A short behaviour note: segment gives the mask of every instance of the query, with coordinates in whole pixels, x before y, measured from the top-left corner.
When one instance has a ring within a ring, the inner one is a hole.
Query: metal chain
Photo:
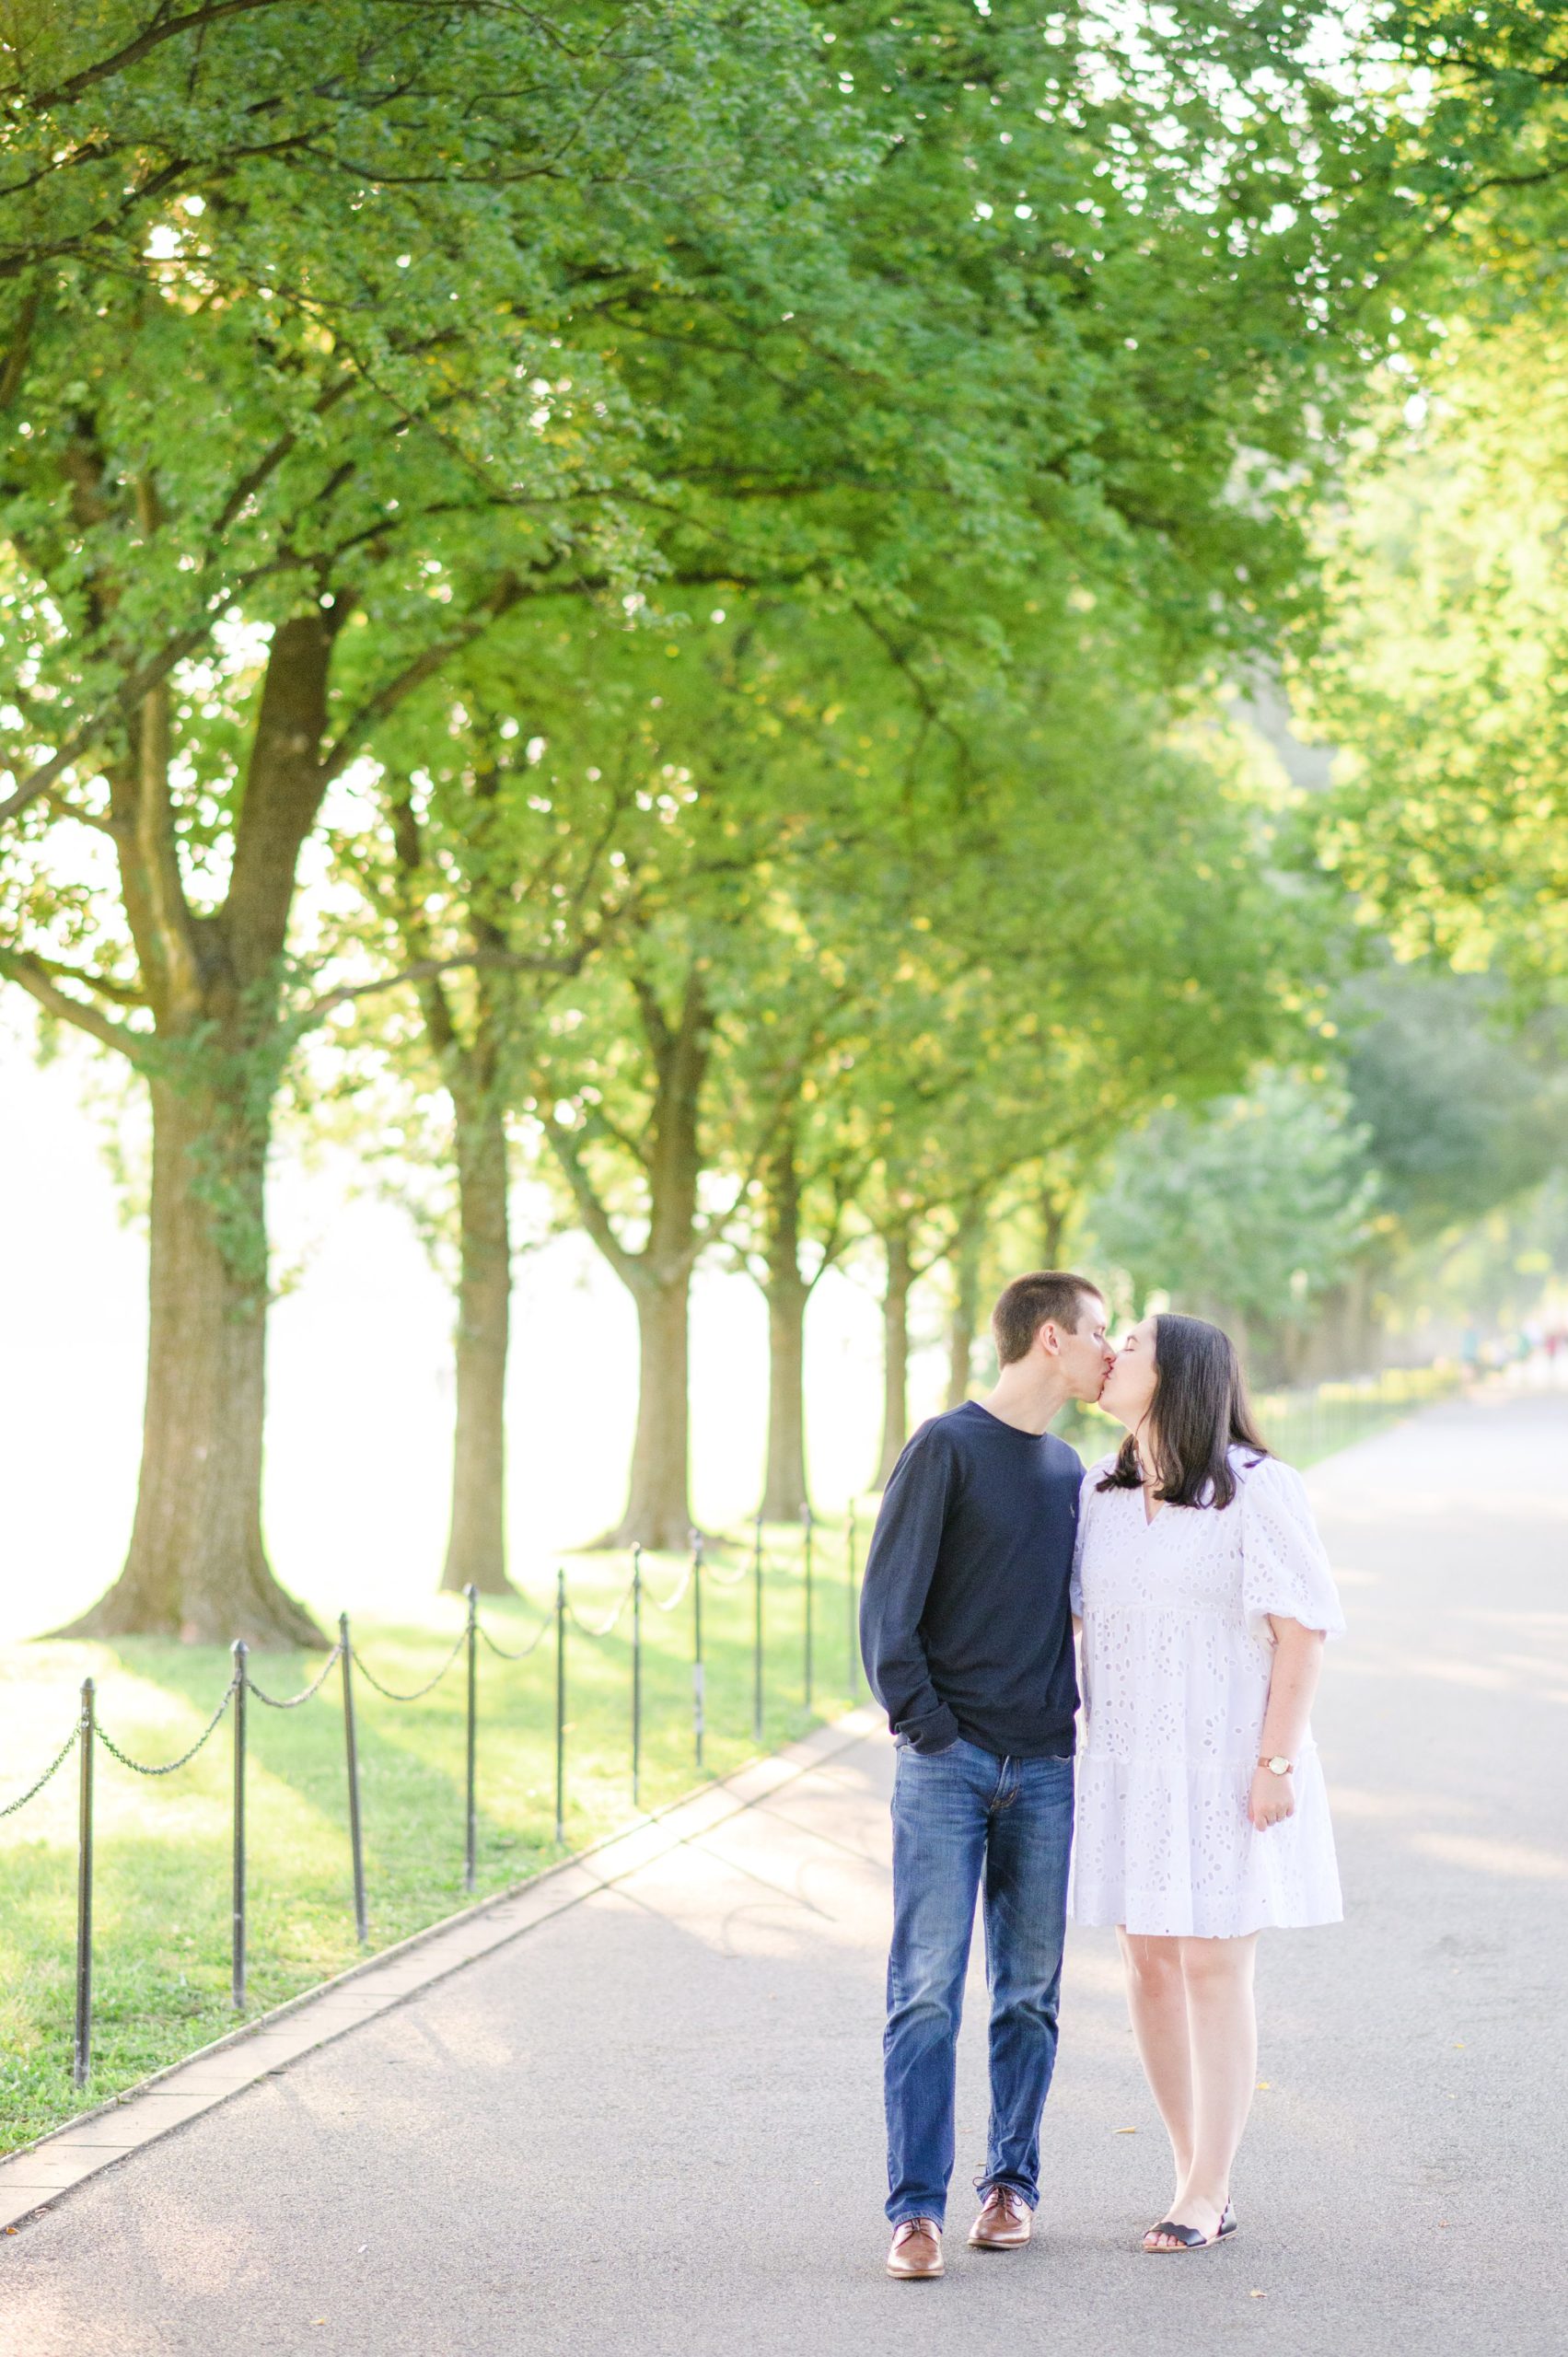
[[[265,1706],[280,1710],[293,1710],[312,1698],[320,1689],[329,1674],[340,1659],[343,1648],[341,1642],[333,1645],[318,1678],[294,1697],[277,1698],[267,1693],[258,1686],[247,1668],[245,1675],[245,1682],[250,1692]]]
[[[219,1724],[240,1682],[237,1670],[213,1715],[201,1735],[187,1751],[175,1759],[160,1765],[147,1765],[133,1759],[116,1745],[100,1725],[95,1725],[96,1736],[111,1755],[134,1772],[150,1777],[160,1777],[173,1772],[186,1764],[200,1751]]]
[[[647,1598],[656,1610],[667,1613],[675,1609],[684,1597],[691,1584],[691,1567],[689,1562],[676,1589],[668,1599],[660,1599],[649,1594]]]
[[[107,1750],[126,1768],[144,1776],[161,1777],[174,1772],[193,1759],[215,1732],[241,1682],[261,1705],[277,1710],[295,1710],[318,1694],[343,1655],[343,1643],[334,1643],[316,1678],[294,1696],[278,1698],[262,1689],[247,1668],[236,1672],[208,1723],[193,1744],[175,1759],[155,1765],[135,1760],[98,1724],[93,1731]],[[387,1687],[371,1672],[356,1647],[351,1648],[353,1660],[373,1689],[395,1702],[415,1701],[435,1689],[450,1669],[468,1639],[465,1627],[433,1678],[406,1693]],[[83,1732],[79,1721],[49,1767],[31,1787],[0,1809],[0,1820],[17,1812],[42,1790],[69,1758]],[[556,1616],[547,1612],[525,1646],[516,1649],[503,1648],[481,1623],[476,1632],[495,1657],[513,1664],[528,1659],[547,1635]],[[598,1624],[588,1622],[569,1604],[567,1609],[574,1625],[586,1636],[598,1640],[610,1634],[621,1620],[637,1585],[633,1577],[610,1614]],[[675,1591],[668,1598],[647,1597],[654,1608],[668,1614],[682,1601],[691,1584],[691,1567],[688,1564]],[[726,1579],[709,1562],[703,1568],[722,1586],[735,1586],[751,1572],[749,1563]]]
[[[517,1663],[528,1658],[552,1626],[554,1616],[552,1611],[546,1614],[532,1637],[525,1646],[517,1650],[510,1650],[500,1646],[481,1623],[478,1628],[478,1633],[490,1651],[499,1659],[511,1663]]]
[[[599,1639],[609,1635],[619,1621],[632,1597],[636,1582],[635,1574],[633,1582],[629,1583],[614,1609],[600,1624],[593,1625],[584,1620],[570,1602],[567,1607],[568,1617],[582,1634],[593,1639]]]
[[[398,1691],[384,1685],[369,1669],[356,1647],[351,1647],[353,1660],[371,1687],[384,1697],[396,1702],[410,1702],[421,1699],[431,1691],[445,1678],[467,1641],[466,1626],[459,1634],[449,1653],[433,1678],[420,1687],[406,1693]]]
[[[70,1736],[50,1766],[29,1789],[0,1810],[0,1819],[17,1812],[34,1797],[52,1779],[72,1752],[82,1733],[82,1724],[79,1718]]]
[[[703,1565],[704,1574],[714,1585],[722,1588],[731,1588],[738,1585],[752,1576],[753,1565],[749,1560],[743,1562],[737,1571],[727,1575],[718,1570],[713,1559],[705,1556]]]
[[[681,1583],[672,1596],[648,1596],[648,1601],[657,1612],[673,1612],[691,1585],[691,1565],[687,1565],[681,1575]],[[646,1587],[643,1594],[646,1596]]]

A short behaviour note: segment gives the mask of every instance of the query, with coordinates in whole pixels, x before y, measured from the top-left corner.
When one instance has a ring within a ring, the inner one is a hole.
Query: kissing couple
[[[1112,1349],[1104,1295],[1084,1276],[1040,1271],[1010,1283],[992,1316],[1000,1375],[992,1391],[922,1425],[889,1478],[867,1562],[860,1612],[865,1668],[894,1735],[893,1919],[884,2045],[892,2277],[940,2277],[947,2196],[955,2157],[955,2056],[977,1897],[982,1900],[989,1999],[990,2127],[970,2246],[1000,2252],[1028,2244],[1038,2200],[1040,2126],[1054,2068],[1065,1919],[1118,1929],[1134,2040],[1172,2148],[1175,2189],[1141,2246],[1151,2256],[1208,2250],[1237,2233],[1231,2177],[1257,2078],[1254,1956],[1260,1930],[1339,1922],[1342,1910],[1324,1780],[1307,1723],[1325,1638],[1344,1629],[1336,1590],[1299,1474],[1271,1455],[1255,1428],[1236,1350],[1216,1325],[1169,1312],[1147,1316]],[[1097,1401],[1126,1429],[1120,1449],[1089,1468],[1047,1428],[1069,1400]],[[1081,1638],[1085,1737],[1074,1797],[1075,1635]]]

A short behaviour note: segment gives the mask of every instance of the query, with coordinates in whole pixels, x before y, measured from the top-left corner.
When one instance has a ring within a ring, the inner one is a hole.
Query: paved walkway
[[[1318,1724],[1337,1811],[1350,1919],[1345,1927],[1264,1941],[1261,2091],[1237,2177],[1242,2235],[1214,2253],[1152,2265],[1134,2243],[1167,2189],[1160,2133],[1133,2059],[1108,1935],[1074,1939],[1058,2079],[1046,2119],[1044,2235],[1027,2254],[986,2258],[955,2247],[943,2284],[896,2286],[883,2279],[878,2055],[889,1752],[866,1735],[440,1981],[95,2177],[0,2244],[2,2357],[926,2357],[1058,2349],[1171,2357],[1237,2348],[1339,2357],[1559,2357],[1568,2347],[1568,2267],[1563,2260],[1564,1960],[1568,1956],[1568,1394],[1446,1407],[1330,1462],[1311,1479],[1353,1625],[1331,1658]],[[966,2166],[981,2154],[984,2096],[978,2006],[964,2054],[959,2147]]]

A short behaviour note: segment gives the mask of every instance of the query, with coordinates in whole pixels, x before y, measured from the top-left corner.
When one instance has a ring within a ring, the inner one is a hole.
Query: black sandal
[[[1237,2231],[1237,2223],[1231,2204],[1227,2202],[1216,2232],[1212,2237],[1205,2237],[1195,2228],[1184,2225],[1171,2219],[1163,2220],[1149,2229],[1144,2240],[1144,2255],[1160,2256],[1178,2255],[1176,2251],[1150,2246],[1148,2236],[1171,2236],[1182,2250],[1202,2249],[1214,2247]]]

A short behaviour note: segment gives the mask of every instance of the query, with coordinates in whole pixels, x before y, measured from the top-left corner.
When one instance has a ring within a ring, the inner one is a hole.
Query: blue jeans
[[[1072,1758],[1000,1759],[961,1739],[935,1756],[900,1748],[893,1800],[894,1927],[889,1968],[884,2061],[890,2222],[923,2215],[943,2223],[955,2152],[954,2108],[956,2051],[977,1894],[982,1889],[990,2008],[991,2116],[981,2193],[999,2184],[1016,2189],[1032,2209],[1038,2200],[1039,2129],[1054,2066],[1073,1811],[1074,1765]]]

